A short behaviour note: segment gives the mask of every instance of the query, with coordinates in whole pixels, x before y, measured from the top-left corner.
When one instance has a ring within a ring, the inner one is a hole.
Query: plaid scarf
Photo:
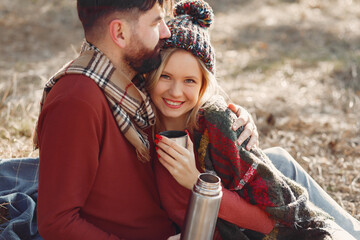
[[[47,96],[52,88],[61,77],[70,74],[82,74],[92,79],[99,87],[103,92],[109,104],[109,106],[120,130],[131,144],[135,147],[139,160],[149,160],[149,142],[146,135],[142,130],[154,124],[155,122],[155,116],[151,107],[149,96],[144,92],[144,79],[139,73],[132,81],[128,79],[125,74],[115,68],[109,59],[98,49],[93,45],[84,40],[79,57],[67,64],[53,76],[49,80],[45,85],[42,99],[40,105],[40,113]],[[37,136],[34,136],[34,144],[37,148]]]
[[[258,206],[266,212],[271,218],[276,220],[276,225],[271,233],[267,235],[248,230],[244,231],[235,225],[218,218],[218,229],[223,239],[265,239],[269,240],[308,239],[332,239],[325,221],[331,217],[319,209],[308,200],[308,193],[302,186],[288,178],[275,168],[270,159],[259,149],[255,149],[248,151],[244,148],[247,142],[240,146],[236,145],[236,140],[243,129],[234,132],[231,128],[232,124],[236,117],[227,107],[225,103],[221,104],[218,102],[206,106],[199,111],[198,120],[199,128],[194,131],[194,145],[198,155],[198,159],[204,171],[213,172],[221,178],[224,187],[230,190],[236,191],[239,195],[250,203]]]

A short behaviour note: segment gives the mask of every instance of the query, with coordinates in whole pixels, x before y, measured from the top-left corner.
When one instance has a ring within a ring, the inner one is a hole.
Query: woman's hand
[[[229,104],[228,106],[230,110],[234,112],[237,115],[238,119],[234,122],[233,126],[233,130],[236,131],[239,127],[244,126],[244,130],[243,131],[240,135],[237,141],[240,146],[248,137],[250,137],[250,139],[246,147],[247,150],[249,150],[254,146],[258,146],[259,144],[258,138],[259,136],[256,125],[255,124],[252,117],[251,116],[247,110],[240,106],[232,104]]]
[[[155,142],[156,144],[156,151],[160,162],[170,173],[179,184],[190,190],[192,189],[197,180],[198,176],[201,173],[197,170],[193,148],[193,144],[188,134],[187,137],[187,141],[188,143],[187,148],[182,147],[167,137],[161,136],[157,134]]]

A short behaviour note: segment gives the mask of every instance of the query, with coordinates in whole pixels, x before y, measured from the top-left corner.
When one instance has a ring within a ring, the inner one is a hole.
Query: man
[[[67,72],[56,78],[57,83],[51,87],[44,103],[38,123],[38,139],[40,154],[38,210],[38,226],[40,234],[44,239],[119,239],[120,237],[128,239],[163,239],[175,233],[175,229],[160,206],[150,164],[139,162],[131,140],[140,146],[135,127],[131,126],[125,119],[120,127],[114,117],[122,118],[122,113],[115,116],[109,107],[106,94],[118,90],[130,91],[124,97],[134,97],[134,106],[143,101],[140,94],[131,83],[138,71],[145,71],[152,68],[149,63],[159,62],[159,40],[171,36],[164,20],[163,1],[91,1],[77,0],[79,17],[83,25],[86,39],[91,45],[86,43],[83,52],[72,67],[90,72],[98,78],[99,83],[86,75]],[[152,118],[151,113],[147,117],[148,109],[139,106],[143,112],[139,118]],[[119,130],[122,126],[132,130],[131,134],[125,129]],[[97,62],[93,56],[105,59]],[[103,66],[89,66],[95,62]],[[119,89],[124,85],[128,85],[129,89]],[[104,86],[117,89],[101,89]],[[112,87],[109,83],[111,77]],[[131,104],[131,99],[126,103]],[[126,134],[131,135],[127,139]]]
[[[142,79],[138,73],[144,73],[158,66],[161,60],[159,54],[161,40],[169,37],[170,33],[164,21],[164,6],[170,2],[166,0],[104,0],[100,1],[78,0],[77,4],[79,17],[83,25],[86,39],[79,57],[74,60],[52,77],[45,87],[37,129],[37,139],[40,155],[38,203],[38,226],[40,234],[44,239],[88,239],[165,239],[177,233],[175,228],[161,208],[150,161],[147,154],[150,148],[147,136],[151,134],[148,130],[154,119],[148,96],[142,92]],[[257,134],[252,139],[253,145],[257,140]],[[245,138],[251,133],[252,127],[248,127],[248,134]]]

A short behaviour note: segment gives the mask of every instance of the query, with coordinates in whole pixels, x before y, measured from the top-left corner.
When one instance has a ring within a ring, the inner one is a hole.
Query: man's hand
[[[238,129],[239,127],[244,126],[244,130],[240,135],[237,141],[240,146],[249,136],[251,138],[246,146],[246,149],[249,150],[254,146],[258,146],[259,145],[258,138],[259,137],[257,129],[255,124],[251,116],[247,110],[240,106],[230,103],[228,106],[230,110],[231,110],[237,115],[238,119],[234,122],[233,127],[232,125],[234,131]]]

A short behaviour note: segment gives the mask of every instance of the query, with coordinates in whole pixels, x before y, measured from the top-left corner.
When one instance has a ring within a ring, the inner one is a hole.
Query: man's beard
[[[144,47],[143,43],[137,39],[133,43],[136,49],[132,49],[125,55],[124,60],[138,73],[147,73],[159,67],[161,63],[160,49],[162,42],[163,41],[159,41],[159,42],[153,50],[149,50],[148,48]]]

